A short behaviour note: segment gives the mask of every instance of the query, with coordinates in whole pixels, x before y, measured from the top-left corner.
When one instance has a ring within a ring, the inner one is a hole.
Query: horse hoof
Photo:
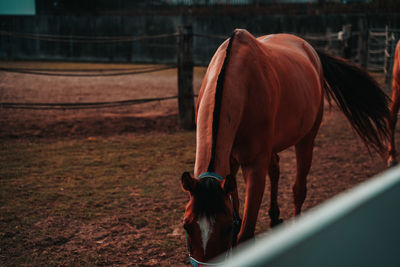
[[[279,219],[277,220],[271,221],[270,226],[272,228],[282,223],[283,223],[283,219]]]

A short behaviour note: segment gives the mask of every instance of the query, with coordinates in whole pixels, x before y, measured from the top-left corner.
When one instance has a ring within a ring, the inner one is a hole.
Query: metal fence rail
[[[396,43],[400,36],[400,29],[392,29],[387,26],[384,28],[374,28],[370,29],[369,34],[368,64],[368,70],[372,71],[376,71],[383,72],[385,76],[385,82],[387,87],[391,87],[392,74],[392,70],[394,59],[394,55]]]
[[[331,199],[291,221],[286,223],[259,240],[254,244],[245,245],[234,251],[232,257],[225,262],[225,266],[269,266],[273,267],[284,266],[308,267],[331,266],[351,267],[356,266],[371,267],[381,266],[390,267],[400,266],[399,250],[400,246],[400,166],[381,174]]]

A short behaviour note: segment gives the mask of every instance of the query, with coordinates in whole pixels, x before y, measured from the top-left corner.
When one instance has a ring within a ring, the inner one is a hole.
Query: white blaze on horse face
[[[206,253],[206,249],[208,241],[211,235],[215,219],[208,219],[206,216],[202,217],[198,220],[198,224],[200,228],[201,232],[202,240],[202,244],[204,252],[204,254]]]

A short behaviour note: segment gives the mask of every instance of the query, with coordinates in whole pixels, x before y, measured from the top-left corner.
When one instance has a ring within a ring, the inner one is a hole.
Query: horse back
[[[236,30],[234,39],[225,75],[217,145],[218,157],[216,161],[217,171],[222,175],[229,174],[229,160],[232,153],[241,162],[253,159],[292,146],[312,129],[321,109],[323,99],[320,62],[314,50],[303,40],[292,35],[282,34],[261,37],[257,39],[245,30]],[[215,105],[215,90],[219,74],[223,64],[228,44],[227,40],[219,48],[211,60],[200,90],[197,106],[197,140],[195,176],[204,171],[210,158],[209,153],[212,141],[212,115]]]
[[[275,120],[272,126],[274,130],[273,135],[273,151],[278,152],[297,143],[301,139],[318,123],[317,118],[320,118],[323,106],[323,76],[322,67],[317,53],[306,41],[296,36],[288,34],[274,34],[272,35],[262,36],[257,39],[268,54],[264,60],[268,61],[270,65],[269,69],[273,69],[277,81],[279,93],[278,97],[274,101],[276,104],[276,110]],[[263,90],[270,90],[267,85]]]

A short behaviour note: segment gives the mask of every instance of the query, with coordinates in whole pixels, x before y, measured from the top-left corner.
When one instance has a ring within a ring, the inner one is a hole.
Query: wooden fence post
[[[192,26],[178,26],[178,49],[177,53],[178,71],[178,95],[179,117],[180,126],[184,129],[189,130],[193,130],[195,127],[194,102],[193,95],[193,57],[192,53],[193,43],[193,35]]]
[[[369,32],[368,23],[365,18],[360,17],[359,22],[359,33],[358,48],[358,52],[359,62],[362,67],[366,69],[368,68],[368,56],[369,36]]]
[[[332,33],[332,29],[329,27],[326,28],[326,32],[327,44],[325,48],[326,48],[328,52],[331,48],[332,49],[333,40],[332,35],[333,37]]]
[[[351,33],[352,35],[351,31],[352,25],[350,24],[344,24],[346,25],[342,25],[342,31],[339,32],[338,37],[338,38],[341,42],[341,55],[343,58],[350,59],[351,57],[352,51],[351,42],[350,44]]]

